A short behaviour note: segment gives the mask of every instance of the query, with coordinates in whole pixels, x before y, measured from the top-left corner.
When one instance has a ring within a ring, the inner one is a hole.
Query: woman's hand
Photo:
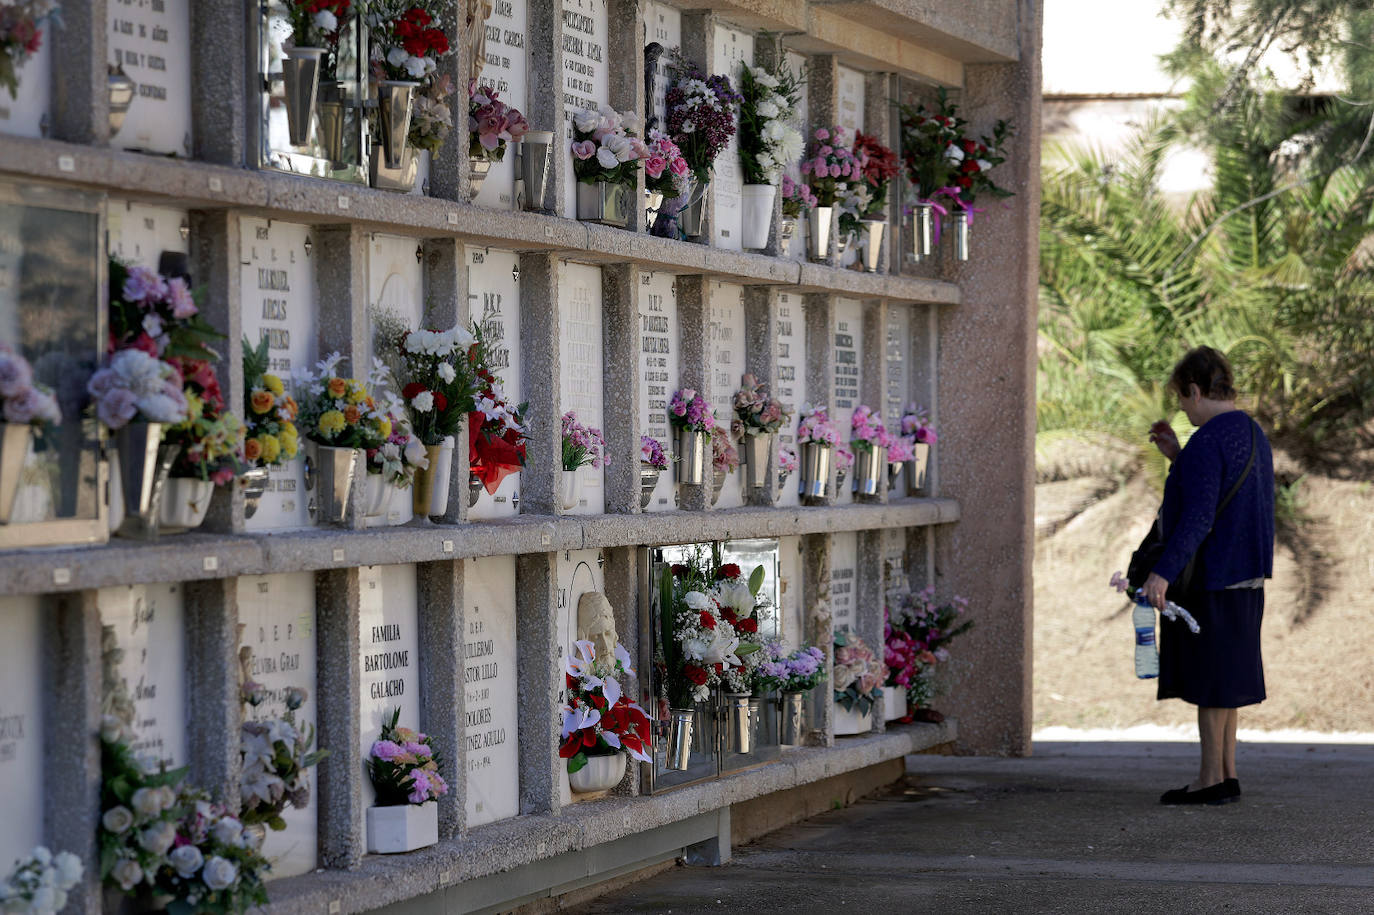
[[[1149,439],[1170,462],[1174,461],[1181,449],[1177,436],[1169,423],[1163,419],[1154,423],[1150,428]]]
[[[1148,602],[1158,610],[1163,611],[1167,602],[1166,594],[1169,582],[1157,574],[1151,573],[1143,584],[1142,589]]]

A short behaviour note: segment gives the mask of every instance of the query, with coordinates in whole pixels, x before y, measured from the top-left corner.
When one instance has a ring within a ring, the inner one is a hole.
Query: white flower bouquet
[[[64,851],[55,856],[45,847],[39,846],[26,858],[17,861],[13,871],[0,885],[0,911],[7,913],[25,913],[29,915],[54,915],[67,905],[69,891],[80,882],[84,869],[81,860],[74,854]]]
[[[803,138],[801,132],[790,120],[800,103],[800,91],[805,79],[796,75],[783,63],[771,70],[742,63],[740,77],[741,102],[738,146],[745,184],[778,185],[784,168],[800,159],[803,151]]]

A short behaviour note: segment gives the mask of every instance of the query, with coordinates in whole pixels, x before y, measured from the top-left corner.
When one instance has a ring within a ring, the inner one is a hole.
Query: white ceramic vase
[[[214,482],[197,478],[169,477],[165,482],[159,510],[160,527],[164,532],[177,529],[188,530],[196,528],[204,521],[214,490]]]
[[[625,774],[626,766],[626,754],[621,751],[610,755],[588,756],[586,765],[576,772],[569,772],[569,781],[572,792],[585,793],[609,790],[619,784]]]
[[[578,470],[562,470],[560,480],[560,503],[564,511],[571,511],[578,506],[580,499],[580,479]]]
[[[436,844],[438,840],[437,802],[428,802],[420,805],[376,806],[367,808],[366,825],[368,853],[389,854],[406,852]]]
[[[873,722],[871,707],[867,713],[861,714],[855,710],[847,709],[836,703],[833,712],[833,733],[837,736],[857,735],[870,732]]]

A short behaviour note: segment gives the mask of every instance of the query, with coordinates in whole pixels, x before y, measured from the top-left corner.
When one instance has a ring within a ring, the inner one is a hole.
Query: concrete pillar
[[[559,261],[554,253],[532,252],[520,255],[520,267],[522,391],[528,403],[529,415],[535,417],[527,444],[527,465],[521,472],[521,504],[523,514],[555,515],[561,511],[558,496],[559,474],[561,470],[561,441],[559,391],[560,367],[559,309]]]
[[[607,57],[609,88],[609,104],[619,112],[644,117],[646,106],[643,21],[644,0],[608,0],[607,5],[609,28],[607,47]],[[636,183],[632,193],[636,215],[630,227],[632,231],[648,231],[640,202],[644,200],[645,180],[644,170],[635,169]],[[606,481],[608,497],[612,487],[609,475]]]
[[[744,295],[746,354],[746,371],[767,385],[771,394],[777,397],[778,333],[778,288],[774,286],[747,286]],[[775,434],[772,438],[764,487],[756,489],[746,487],[744,493],[746,505],[771,506],[777,489],[779,437]],[[795,413],[789,421],[794,425],[797,420]]]
[[[470,43],[468,39],[471,30],[484,28],[484,21],[466,21],[464,9],[471,9],[472,5],[457,5],[457,19],[462,20],[447,26],[456,52],[439,60],[436,75],[448,75],[455,90],[451,103],[453,126],[441,149],[430,158],[429,193],[433,197],[466,203],[470,200],[469,138],[467,116],[467,91],[470,69]],[[513,155],[513,150],[508,148],[507,155]]]
[[[318,850],[321,866],[348,870],[360,863],[365,847],[361,786],[364,763],[360,747],[361,735],[359,717],[361,697],[360,652],[360,569],[352,568],[316,572],[317,692],[317,746],[329,749],[329,755],[318,765]]]
[[[569,124],[564,111],[563,79],[564,75],[562,41],[563,31],[561,3],[556,0],[537,0],[528,6],[529,27],[526,33],[529,55],[526,116],[533,129],[554,131],[554,139],[550,174],[542,207],[546,212],[557,212],[570,182],[574,181],[568,147],[571,138]],[[526,485],[522,483],[522,500],[526,498]]]
[[[456,325],[468,328],[471,324],[467,259],[464,245],[454,238],[427,239],[423,244],[424,282],[432,320],[437,327],[444,328]],[[457,435],[450,477],[448,507],[441,521],[452,524],[466,521],[468,509],[469,437],[472,431],[465,420]]]
[[[422,702],[422,725],[434,748],[446,763],[441,774],[450,787],[449,793],[438,800],[440,839],[458,836],[465,828],[467,787],[466,783],[465,696],[463,653],[465,634],[463,585],[464,565],[462,560],[444,560],[417,564],[417,592],[420,630],[420,650],[419,655]]]
[[[785,62],[786,51],[783,45],[781,33],[761,32],[755,35],[754,66],[772,71],[782,66]],[[773,212],[766,247],[760,252],[770,256],[782,256],[781,224],[782,220],[782,206],[781,189],[780,184],[774,197]],[[806,125],[801,125],[804,142],[806,137]]]
[[[802,611],[806,641],[822,649],[826,656],[826,677],[819,686],[809,692],[809,726],[805,741],[809,746],[832,746],[834,742],[833,725],[833,707],[834,629],[831,608],[831,561],[830,536],[825,534],[813,534],[802,536],[802,566],[805,571],[802,592]]]
[[[248,111],[258,112],[258,98],[252,85],[257,79],[257,73],[249,73],[248,61],[257,58],[244,53],[249,41],[248,15],[257,16],[257,6],[251,6],[248,13],[243,4],[224,2],[199,2],[190,4],[192,60],[191,85],[192,148],[195,159],[223,165],[244,166],[256,161],[256,154],[249,151],[248,137]]]
[[[241,760],[242,703],[240,694],[238,578],[187,582],[183,584],[186,651],[186,721],[193,723],[187,730],[190,772],[188,781],[204,789],[231,809],[238,809]]]
[[[109,0],[87,0],[62,5],[60,23],[44,27],[43,41],[51,48],[52,87],[50,136],[54,139],[100,147],[107,146],[110,140],[109,117],[108,68]]]
[[[863,335],[864,347],[859,356],[861,363],[861,402],[877,410],[882,416],[886,399],[887,365],[886,352],[887,348],[886,307],[879,299],[863,303]],[[884,479],[880,484],[878,491],[874,496],[855,495],[856,502],[885,504],[888,500],[888,490]]]
[[[338,370],[345,377],[365,378],[369,367],[367,342],[369,331],[366,320],[368,245],[368,231],[356,224],[315,226],[312,230],[319,310],[318,333],[318,351],[322,359],[337,351],[345,357]],[[359,530],[365,525],[361,508],[365,474],[360,467],[354,474],[351,500],[343,526]]]
[[[640,658],[640,619],[638,546],[605,549],[604,591],[615,612],[616,632],[620,643],[632,659]],[[622,686],[626,696],[636,701],[650,681],[650,670],[637,668],[635,674],[622,678]],[[640,778],[640,765],[630,759],[625,777],[612,793],[617,795],[632,796],[639,794]],[[652,715],[652,707],[645,705],[646,712]],[[643,612],[649,612],[646,605]]]
[[[834,324],[834,296],[827,294],[808,294],[803,295],[803,305],[805,313],[807,358],[806,363],[808,398],[813,406],[825,406],[833,422],[834,416],[833,380],[834,366],[833,328]],[[827,494],[821,498],[805,500],[808,505],[832,505],[835,500],[835,462],[832,457]],[[848,430],[839,430],[841,441],[847,442]]]
[[[562,675],[557,638],[557,626],[552,608],[556,606],[558,585],[556,553],[522,554],[516,561],[517,594],[516,607],[518,693],[520,713],[518,723],[520,774],[520,810],[522,814],[557,813],[561,805],[558,768],[563,762],[558,755],[561,718],[559,696]]]
[[[605,368],[603,380],[603,430],[607,440],[608,462],[604,469],[605,513],[640,513],[640,387],[642,380],[640,361],[639,307],[641,291],[641,272],[635,264],[621,263],[602,266],[603,306],[603,364]]]
[[[686,275],[677,277],[676,288],[681,345],[679,368],[680,387],[694,389],[709,401],[710,397],[710,305],[711,287],[709,278],[703,275]],[[679,484],[680,508],[687,510],[704,510],[709,508],[712,484],[712,472],[708,465],[702,485]]]

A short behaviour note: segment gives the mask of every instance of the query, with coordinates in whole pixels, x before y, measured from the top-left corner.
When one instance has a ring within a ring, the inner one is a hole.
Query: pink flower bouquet
[[[685,427],[693,431],[705,432],[709,435],[716,424],[710,406],[706,399],[693,389],[681,389],[674,392],[670,401],[668,410],[670,423],[675,427]]]

